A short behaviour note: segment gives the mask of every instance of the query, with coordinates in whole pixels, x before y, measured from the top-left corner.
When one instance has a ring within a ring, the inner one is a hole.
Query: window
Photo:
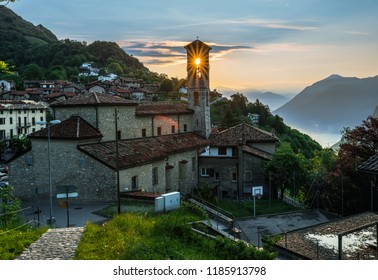
[[[11,115],[13,111],[11,110],[9,112]]]
[[[172,135],[173,134],[175,133],[175,125],[172,125],[171,128]]]
[[[214,179],[214,181],[220,181],[220,173],[219,172],[215,172]]]
[[[196,157],[192,157],[192,171],[196,171]]]
[[[5,118],[0,118],[0,125],[5,124]]]
[[[10,124],[13,124],[13,118],[10,118],[9,120]]]
[[[238,148],[237,147],[233,147],[232,150],[232,155],[233,157],[237,157],[238,155]]]
[[[218,155],[227,155],[227,148],[225,147],[218,147]]]
[[[232,174],[232,180],[233,182],[237,182],[237,174],[238,173],[234,172]]]
[[[120,140],[121,138],[121,131],[117,131],[117,140]]]
[[[138,181],[137,183],[138,179],[137,181],[137,176],[133,176],[131,179],[131,184],[132,190],[138,189],[137,188],[138,186],[137,185]]]
[[[40,117],[40,121],[43,122],[44,120],[44,118],[42,117]]]
[[[12,140],[13,136],[13,129],[10,129],[10,137]]]
[[[142,137],[146,137],[146,129],[142,129]]]
[[[184,124],[184,132],[187,132],[187,124]]]
[[[2,109],[0,112],[0,114],[3,114],[4,113]]]
[[[156,167],[155,166],[152,170],[152,183],[153,185],[157,185],[158,183],[158,168]]]
[[[201,168],[201,176],[204,177],[213,177],[214,175],[214,169],[206,168]]]
[[[24,117],[24,125],[27,126],[27,117]]]
[[[159,135],[160,137],[161,133],[161,127],[158,127],[157,130],[157,135]]]
[[[36,117],[32,117],[32,125],[35,126],[36,125],[35,118]]]

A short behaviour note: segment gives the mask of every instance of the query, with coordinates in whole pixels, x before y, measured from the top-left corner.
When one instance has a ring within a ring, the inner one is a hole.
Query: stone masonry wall
[[[56,200],[57,186],[72,185],[76,187],[79,195],[77,200],[91,202],[103,202],[114,201],[116,198],[116,173],[109,168],[80,152],[76,147],[78,143],[75,141],[63,141],[51,140],[51,171],[53,199]],[[36,188],[38,188],[41,200],[45,200],[49,199],[48,161],[48,157],[46,141],[33,139],[31,151],[11,162],[9,169],[9,179],[10,183],[14,188],[14,192],[16,196],[24,200],[36,200]]]

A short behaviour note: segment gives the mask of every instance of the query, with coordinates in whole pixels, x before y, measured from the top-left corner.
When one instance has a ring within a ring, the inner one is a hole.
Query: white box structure
[[[180,207],[180,202],[181,204],[180,197],[180,192],[173,192],[165,194],[164,194],[157,198],[155,198],[155,212],[169,211],[177,209]]]

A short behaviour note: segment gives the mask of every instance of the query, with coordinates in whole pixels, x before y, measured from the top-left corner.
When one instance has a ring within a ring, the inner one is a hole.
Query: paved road
[[[67,227],[68,224],[70,228],[71,227],[81,227],[85,226],[88,221],[99,222],[106,221],[106,218],[102,216],[91,213],[97,210],[99,210],[109,205],[106,204],[96,204],[72,203],[69,204],[68,213],[68,220],[67,217],[67,208],[60,208],[58,202],[53,201],[52,213],[56,220],[55,227],[60,228]],[[39,220],[42,224],[46,224],[48,219],[50,218],[50,202],[40,202],[39,209],[40,207],[41,212],[39,216]],[[38,219],[37,215],[33,213],[33,209],[30,209],[23,212],[26,219],[30,220],[34,218]],[[38,205],[34,202],[22,202],[22,207],[25,208],[33,206],[36,211]]]
[[[321,211],[315,210],[307,210],[303,211],[281,214],[276,215],[258,216],[256,218],[242,219],[237,221],[243,232],[248,238],[250,242],[258,246],[262,246],[261,239],[264,235],[271,235],[280,234],[298,229],[316,225],[327,222],[335,218],[332,216]]]

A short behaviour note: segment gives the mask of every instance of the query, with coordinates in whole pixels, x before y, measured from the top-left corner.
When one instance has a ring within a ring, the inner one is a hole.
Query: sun
[[[200,58],[196,58],[198,59],[195,59],[195,63],[198,68],[201,62],[201,59]]]

